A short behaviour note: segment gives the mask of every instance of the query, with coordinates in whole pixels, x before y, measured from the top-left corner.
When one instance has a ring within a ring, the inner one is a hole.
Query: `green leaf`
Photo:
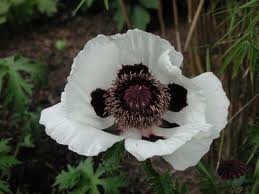
[[[91,7],[93,3],[95,0],[81,0],[77,7],[76,7],[72,13],[73,16],[75,16],[79,10],[83,5],[86,5],[85,9],[86,7],[86,9]]]
[[[117,25],[117,26],[120,31],[122,30],[125,24],[125,20],[120,9],[116,9],[115,13],[114,14],[113,18]]]
[[[211,63],[210,54],[210,50],[208,47],[206,50],[206,71],[211,71]]]
[[[5,67],[1,67],[0,65],[0,96],[1,94],[2,88],[4,80],[5,75],[6,77],[7,71],[8,69]]]
[[[12,148],[8,145],[10,140],[11,139],[1,139],[0,142],[0,154],[5,153],[9,153],[11,149]]]
[[[36,3],[37,1],[37,6],[39,11],[42,13],[44,13],[48,15],[49,16],[50,16],[54,15],[57,11],[57,1],[55,0],[37,0]]]
[[[80,163],[77,167],[73,167],[69,165],[67,171],[62,171],[56,178],[56,180],[53,186],[59,188],[57,189],[61,192],[68,190],[70,191],[69,193],[77,194],[87,193],[96,194],[100,194],[100,186],[104,189],[106,193],[114,194],[119,193],[119,189],[126,186],[125,179],[120,176],[113,176],[109,175],[109,177],[105,177],[105,170],[102,166],[98,166],[96,170],[95,170],[92,158],[88,158]]]
[[[146,8],[155,9],[157,9],[158,5],[158,0],[139,0],[142,5]]]
[[[67,41],[64,39],[60,40],[57,40],[55,43],[55,48],[60,51],[64,50],[67,46]]]
[[[106,10],[109,10],[109,0],[104,0],[104,3]]]
[[[151,19],[148,11],[144,8],[141,6],[137,5],[135,6],[134,6],[131,17],[132,25],[133,23],[133,28],[137,28],[143,30],[145,30],[147,26],[150,22]]]
[[[20,163],[14,156],[8,155],[2,155],[4,156],[0,156],[0,169],[2,169],[2,170],[10,168],[18,164],[20,164]]]
[[[0,87],[6,82],[7,87],[5,92],[4,99],[5,105],[9,104],[13,102],[17,111],[21,112],[25,110],[25,106],[29,103],[32,93],[32,89],[34,85],[38,84],[42,84],[46,81],[44,80],[45,76],[45,68],[42,64],[38,63],[26,58],[16,55],[17,56],[12,56],[5,58],[0,59]],[[3,94],[3,91],[0,92]]]
[[[173,182],[173,181],[171,176],[169,172],[167,172],[161,175],[152,167],[152,164],[150,160],[144,160],[146,161],[142,162],[142,166],[146,173],[147,178],[146,178],[148,183],[151,185],[153,191],[158,194],[187,194],[188,192],[186,186],[181,187],[177,179],[174,185]]]
[[[251,146],[255,145],[259,146],[259,123],[257,123],[252,126],[248,128],[247,135],[247,145]]]
[[[255,179],[253,184],[251,188],[251,192],[248,194],[256,194],[258,193],[259,185],[259,158],[258,156],[254,172],[254,179]]]
[[[6,16],[0,16],[0,25],[6,23],[7,19]]]
[[[61,191],[68,189],[71,189],[80,181],[81,173],[78,169],[71,167],[73,166],[68,165],[67,170],[67,171],[62,170],[60,174],[56,177],[55,182],[53,186],[58,186],[58,189]]]
[[[7,13],[9,9],[11,4],[9,4],[11,3],[5,0],[1,0],[3,1],[0,1],[0,14],[1,16],[6,14]]]
[[[24,138],[22,142],[18,144],[20,145],[18,146],[26,147],[27,148],[31,148],[35,147],[34,143],[33,142],[32,135],[31,134],[27,134]]]
[[[246,8],[250,8],[248,7],[254,8],[258,7],[258,0],[251,0],[245,3],[241,6],[240,7],[241,9]]]
[[[0,194],[11,194],[12,193],[10,189],[10,187],[8,183],[9,182],[3,181],[5,180],[0,180]]]
[[[222,192],[219,186],[218,185],[218,181],[214,174],[213,174],[211,169],[206,165],[201,162],[200,161],[196,167],[200,175],[200,189],[202,193],[206,194],[210,193],[211,194],[221,194]]]
[[[128,184],[127,178],[123,176],[118,176],[116,177],[112,177],[103,179],[103,183],[102,184],[105,190],[108,194],[120,194],[120,189],[126,187]]]
[[[117,169],[119,169],[119,167],[122,161],[126,155],[126,153],[124,145],[124,141],[122,141],[115,144],[105,152],[102,158],[102,163],[106,171],[111,172]]]

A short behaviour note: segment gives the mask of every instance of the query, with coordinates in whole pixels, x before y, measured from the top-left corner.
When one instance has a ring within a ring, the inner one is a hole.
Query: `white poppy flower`
[[[125,139],[125,149],[140,161],[155,156],[161,156],[177,170],[183,170],[188,167],[196,165],[203,155],[208,151],[213,139],[217,138],[227,122],[229,101],[224,92],[221,83],[213,73],[204,73],[191,79],[184,77],[180,68],[183,58],[182,54],[174,49],[169,42],[149,33],[138,30],[130,30],[126,33],[109,36],[100,35],[89,41],[74,60],[67,84],[61,98],[61,102],[42,111],[40,123],[45,125],[47,134],[61,144],[68,145],[69,149],[85,156],[95,156],[109,148],[115,143]]]

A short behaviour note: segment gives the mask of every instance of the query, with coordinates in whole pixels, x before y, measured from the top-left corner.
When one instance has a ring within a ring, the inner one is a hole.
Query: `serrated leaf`
[[[8,145],[10,140],[11,139],[1,139],[0,142],[0,154],[7,153],[9,153],[11,149],[12,148]]]
[[[157,9],[158,5],[158,0],[139,0],[140,3],[146,8],[153,9]]]
[[[9,4],[11,3],[5,0],[1,0],[3,1],[0,1],[0,15],[3,16],[7,13],[9,9],[11,4]]]
[[[105,193],[115,194],[121,187],[124,187],[125,183],[120,176],[110,176],[109,174],[109,178],[105,177],[105,170],[102,166],[98,166],[96,170],[95,170],[93,162],[91,158],[89,158],[85,160],[79,163],[80,164],[76,167],[68,166],[68,169],[66,171],[62,171],[56,178],[56,180],[53,186],[59,188],[57,189],[61,192],[67,190],[69,190],[71,194],[79,194],[84,193],[99,194],[100,192],[99,190],[101,186],[105,191]]]
[[[118,177],[114,177],[103,179],[103,183],[102,184],[104,188],[107,193],[108,194],[120,194],[120,189],[126,187],[128,184],[128,182],[126,178],[127,177],[119,176]]]
[[[104,167],[107,172],[111,172],[117,169],[119,169],[119,167],[122,161],[126,155],[126,153],[124,145],[124,141],[122,141],[115,144],[105,152],[102,158],[103,162],[102,162]]]
[[[132,25],[133,23],[133,28],[137,28],[143,30],[145,30],[147,26],[150,22],[151,19],[150,16],[149,12],[144,8],[141,6],[138,5],[134,6],[131,17]]]
[[[42,13],[44,13],[48,15],[49,16],[51,16],[57,12],[57,1],[55,0],[37,0],[36,3],[37,1],[37,6],[39,11]]]
[[[255,145],[259,146],[259,123],[256,124],[248,128],[247,137],[247,144],[251,146]]]
[[[20,143],[18,144],[23,147],[31,148],[35,147],[34,143],[33,142],[32,135],[31,134],[27,134],[23,139],[24,140]]]
[[[2,155],[4,156],[0,156],[0,169],[7,169],[13,167],[15,165],[20,164],[20,163],[14,156],[8,155]]]
[[[0,25],[6,23],[7,19],[6,16],[0,16]]]
[[[60,174],[56,177],[55,182],[53,186],[58,186],[58,189],[61,191],[68,189],[72,189],[80,180],[81,174],[79,170],[72,167],[73,166],[68,165],[67,170],[67,171],[62,170]]]
[[[146,177],[147,182],[151,185],[153,191],[158,194],[181,194],[186,191],[185,190],[183,190],[179,183],[177,179],[176,180],[174,184],[173,181],[173,180],[169,172],[165,172],[164,174],[160,175],[152,166],[152,164],[150,160],[144,160],[146,161],[142,162],[142,166],[146,173],[147,179]],[[188,192],[188,191],[185,192],[189,193]]]
[[[211,171],[208,165],[205,164],[201,162],[200,161],[196,167],[200,175],[200,189],[202,193],[207,194],[207,193],[214,194],[220,194],[222,193],[220,187],[218,186],[218,182],[216,178],[212,172]]]
[[[9,184],[5,181],[4,180],[0,180],[0,194],[7,194],[12,193],[10,189],[10,188]]]
[[[41,64],[35,62],[29,59],[16,55],[17,56],[12,56],[5,58],[0,59],[0,71],[5,73],[1,73],[1,77],[0,86],[5,82],[7,83],[6,95],[4,97],[4,104],[6,105],[12,102],[15,104],[15,109],[20,112],[24,111],[25,107],[29,102],[32,94],[33,83],[43,84],[45,75],[45,67]],[[1,90],[1,95],[3,92]]]

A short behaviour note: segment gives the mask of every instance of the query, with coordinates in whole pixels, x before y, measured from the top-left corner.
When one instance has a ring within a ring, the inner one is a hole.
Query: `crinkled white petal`
[[[200,75],[191,79],[192,82],[200,87],[202,90],[206,100],[206,121],[212,125],[212,134],[211,134],[213,138],[217,138],[218,137],[220,132],[226,125],[227,124],[228,110],[230,103],[222,86],[222,84],[218,78],[211,72],[207,72]]]
[[[79,154],[87,156],[96,156],[101,152],[105,151],[115,143],[119,141],[123,140],[123,137],[118,136],[107,133],[101,130],[95,128],[91,126],[84,125],[74,122],[73,122],[66,117],[65,110],[61,102],[58,104],[53,106],[42,111],[40,120],[40,124],[45,125],[47,134],[54,139],[60,144],[67,145],[69,149]]]
[[[177,150],[173,153],[169,155],[163,156],[164,159],[173,166],[174,169],[179,170],[184,170],[189,167],[194,166],[198,163],[203,156],[209,151],[210,147],[211,144],[213,140],[212,138],[208,138],[200,139],[193,138],[193,139],[187,142]]]
[[[156,131],[158,132],[163,130],[167,131],[166,132],[162,134],[164,135],[168,138],[164,140],[159,140],[155,142],[145,141],[147,140],[135,139],[126,139],[125,142],[125,146],[126,150],[134,156],[140,161],[142,161],[153,156],[160,156],[172,154],[174,152],[187,142],[189,141],[197,134],[201,131],[208,131],[210,127],[210,125],[202,123],[191,123],[193,124],[189,124],[175,128],[169,129],[160,129]]]
[[[97,88],[105,89],[109,88],[112,82],[116,77],[116,74],[118,70],[119,62],[119,51],[116,45],[109,39],[106,36],[100,35],[95,38],[89,41],[75,59],[72,66],[72,70],[68,78],[68,82],[62,95],[62,101],[65,105],[67,117],[72,120],[78,122],[88,124],[94,127],[99,128],[104,128],[108,126],[112,125],[114,120],[111,117],[105,118],[98,117],[90,103],[91,101],[91,92]]]
[[[137,64],[141,63],[148,66],[154,76],[156,76],[162,83],[165,76],[164,74],[178,75],[179,73],[181,74],[180,66],[181,66],[183,59],[183,55],[175,50],[175,49],[167,40],[163,39],[158,36],[136,29],[134,30],[129,30],[124,34],[117,34],[110,37],[118,47],[120,51],[120,63],[130,65]]]
[[[209,131],[204,131],[200,132],[193,138],[173,153],[164,157],[166,161],[167,161],[177,170],[184,170],[189,167],[196,165],[199,162],[203,155],[207,153],[213,140],[218,137],[220,131],[226,126],[228,113],[229,101],[222,87],[221,83],[216,76],[212,73],[204,73],[190,80],[195,84],[199,86],[202,90],[203,95],[205,96],[206,108],[205,114],[207,123],[211,124],[211,127]]]
[[[199,122],[200,123],[206,123],[205,110],[206,112],[206,101],[205,97],[201,88],[192,82],[192,80],[185,77],[181,75],[178,79],[172,80],[171,84],[172,83],[175,83],[187,89],[187,101],[188,105],[178,112],[167,111],[164,116],[164,119],[172,123],[176,123],[179,125],[185,125],[191,123]]]

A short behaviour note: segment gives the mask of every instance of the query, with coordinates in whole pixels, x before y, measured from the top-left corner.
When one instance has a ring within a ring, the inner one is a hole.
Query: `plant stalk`
[[[177,50],[179,51],[183,50],[181,48],[181,42],[179,29],[179,25],[178,20],[179,22],[178,13],[177,4],[176,0],[172,0],[173,9],[174,21],[175,30],[176,40],[177,46]]]
[[[165,23],[163,17],[163,11],[162,0],[157,0],[158,8],[158,19],[159,17],[160,28],[161,36],[165,37]]]
[[[129,28],[130,30],[132,26],[131,23],[127,10],[126,5],[124,1],[125,0],[119,0],[120,7],[124,18],[126,22],[128,30]]]
[[[193,19],[190,29],[187,36],[186,42],[184,47],[184,51],[187,51],[188,48],[193,35],[193,33],[197,25],[198,19],[200,15],[204,2],[204,0],[200,0],[198,7]]]

